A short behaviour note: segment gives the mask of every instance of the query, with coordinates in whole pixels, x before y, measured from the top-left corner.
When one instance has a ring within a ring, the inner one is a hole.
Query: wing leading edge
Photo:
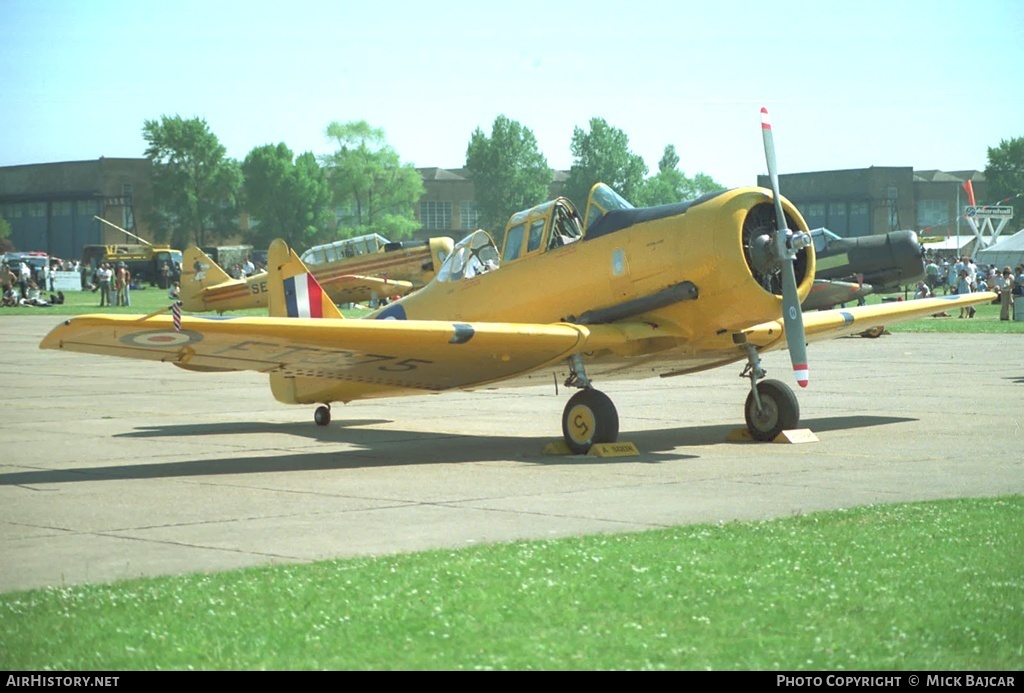
[[[584,326],[416,321],[337,320],[308,318],[252,318],[218,319],[183,316],[179,332],[168,315],[140,320],[133,316],[89,315],[71,318],[53,330],[39,345],[44,348],[167,362],[194,370],[248,371],[361,383],[406,390],[440,391],[507,379],[561,360],[581,349],[590,332]]]
[[[818,311],[804,313],[804,325],[808,343],[863,332],[871,328],[900,323],[958,308],[989,302],[995,299],[995,293],[982,292],[977,293],[901,301],[865,306]],[[763,348],[775,348],[784,346],[784,327],[780,319],[763,323],[741,330],[749,342]]]

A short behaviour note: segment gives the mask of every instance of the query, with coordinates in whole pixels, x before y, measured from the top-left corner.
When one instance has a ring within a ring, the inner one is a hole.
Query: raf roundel
[[[151,331],[137,332],[126,335],[120,339],[121,343],[132,346],[155,347],[176,347],[196,343],[202,340],[202,335],[189,331],[149,330]]]

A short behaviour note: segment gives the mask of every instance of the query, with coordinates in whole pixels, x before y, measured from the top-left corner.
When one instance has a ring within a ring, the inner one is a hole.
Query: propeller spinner
[[[790,231],[787,226],[780,195],[775,151],[771,125],[767,109],[761,107],[762,133],[769,176],[772,188],[776,218],[776,230],[773,245],[775,254],[782,271],[782,285],[783,317],[788,349],[790,354],[796,381],[802,388],[809,384],[809,369],[807,361],[806,339],[795,275],[794,264],[797,252],[811,243],[810,237],[806,233]]]

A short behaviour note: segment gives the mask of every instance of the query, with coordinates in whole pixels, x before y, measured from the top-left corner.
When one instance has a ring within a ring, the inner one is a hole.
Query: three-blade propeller
[[[777,229],[774,240],[774,250],[782,271],[782,283],[783,317],[787,342],[796,380],[801,387],[807,387],[809,380],[809,371],[807,359],[806,340],[794,266],[797,251],[805,247],[810,243],[810,238],[805,233],[793,233],[787,226],[780,195],[775,151],[772,131],[767,109],[762,106],[761,110],[762,130],[766,160],[773,193]]]

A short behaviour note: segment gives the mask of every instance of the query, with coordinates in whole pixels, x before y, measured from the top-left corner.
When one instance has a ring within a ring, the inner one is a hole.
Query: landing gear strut
[[[581,357],[576,354],[570,358],[570,374],[564,385],[582,388],[567,403],[563,412],[562,423],[563,437],[570,450],[575,454],[586,454],[593,444],[616,442],[618,434],[619,422],[615,406],[607,395],[593,388],[585,373]]]
[[[748,430],[756,441],[770,442],[783,431],[796,428],[799,423],[799,404],[791,388],[778,380],[759,380],[765,377],[765,372],[761,366],[759,356],[755,347],[749,344],[744,344],[748,357],[748,363],[740,377],[750,377],[751,389],[744,406],[745,418]]]
[[[319,426],[327,426],[331,420],[331,411],[329,403],[328,405],[322,405],[317,408],[314,413],[314,421]]]

